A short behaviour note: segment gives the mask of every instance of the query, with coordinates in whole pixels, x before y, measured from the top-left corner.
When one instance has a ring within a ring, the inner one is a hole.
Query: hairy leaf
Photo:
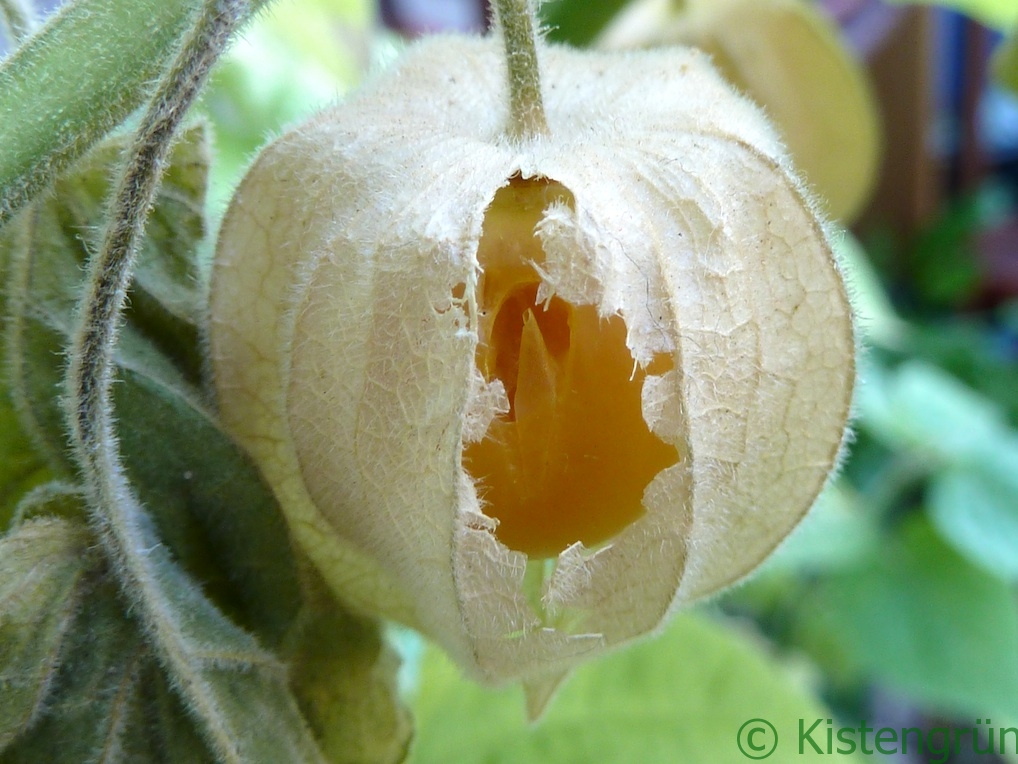
[[[174,53],[199,4],[196,0],[136,0],[127,10],[122,0],[73,0],[0,66],[0,228],[14,213],[43,190],[48,183],[121,122],[144,100],[149,86]],[[252,8],[263,6],[266,0],[254,0]]]
[[[15,526],[35,518],[64,519],[82,523],[86,521],[86,513],[80,486],[66,481],[54,480],[39,485],[26,493],[17,504],[12,522]]]
[[[53,764],[112,764],[120,762],[133,764],[191,762],[203,764],[214,760],[176,695],[171,693],[160,668],[139,632],[122,608],[111,579],[95,564],[79,576],[83,598],[71,628],[67,629],[60,644],[60,661],[37,723],[20,736],[0,757],[3,764],[27,764],[44,761]]]
[[[333,600],[322,600],[304,613],[287,651],[292,687],[327,759],[335,764],[385,764],[402,761],[406,756],[412,730],[408,713],[398,698],[395,678],[399,663],[398,658],[381,637],[377,623],[362,619],[341,611]]]
[[[11,375],[17,371],[5,363],[0,363],[0,530],[6,529],[21,497],[34,486],[44,482],[52,476],[43,454],[36,449],[37,445],[25,430],[11,394]],[[9,356],[4,349],[12,330],[9,312],[12,303],[21,307],[14,283],[14,254],[28,246],[27,226],[17,226],[0,231],[0,348],[4,360]]]
[[[283,519],[255,467],[220,429],[203,403],[202,393],[193,383],[200,366],[196,327],[200,310],[196,249],[203,232],[202,212],[208,152],[205,130],[198,126],[185,132],[175,149],[140,254],[139,275],[115,359],[121,373],[114,394],[126,470],[140,498],[155,519],[161,538],[222,608],[272,646],[277,645],[298,611],[300,596],[297,574]],[[119,159],[120,145],[102,145],[72,174],[60,180],[52,196],[39,202],[5,232],[5,241],[22,245],[14,254],[16,290],[8,346],[9,366],[25,425],[48,452],[52,465],[69,474],[74,469],[66,453],[63,412],[59,399],[65,370],[61,351],[67,340],[90,238],[101,221],[111,164]]]
[[[93,544],[82,524],[58,519],[31,520],[0,541],[0,703],[0,763],[51,764],[177,762],[212,762],[213,757],[176,693],[172,693],[148,643],[124,609],[100,556],[89,552]],[[187,695],[194,703],[213,706],[236,746],[232,760],[247,762],[313,762],[321,760],[286,689],[281,666],[257,648],[253,639],[225,620],[192,590],[173,580],[175,566],[159,565],[167,590],[173,593],[167,616],[176,624],[189,667]]]
[[[123,753],[124,741],[134,733],[129,730],[132,706],[137,704],[138,679],[143,665],[150,656],[134,624],[125,618],[112,583],[105,575],[91,583],[88,597],[63,647],[60,668],[54,679],[43,717],[0,758],[3,764],[17,764],[46,761],[55,764],[71,764],[127,762]]]
[[[62,649],[82,600],[86,572],[89,566],[88,541],[84,526],[59,520],[36,520],[23,525],[0,539],[0,751],[42,714],[58,671]]]
[[[46,699],[0,759],[4,762],[145,762],[149,761],[316,762],[324,760],[290,690],[284,665],[219,610],[205,595],[271,647],[278,647],[291,628],[302,598],[287,532],[272,496],[249,461],[219,429],[203,398],[198,324],[203,310],[195,252],[203,235],[208,146],[202,128],[187,131],[175,149],[148,224],[115,361],[119,377],[114,397],[126,475],[144,507],[128,491],[124,499],[135,516],[152,516],[156,527],[141,534],[151,577],[145,580],[159,606],[143,632],[125,609],[111,577],[101,565],[89,570],[87,596],[66,636]],[[112,167],[118,162],[125,142],[115,139],[102,144],[71,173],[58,179],[52,192],[1,234],[0,270],[11,273],[11,320],[5,349],[21,419],[58,473],[75,469],[65,452],[62,396],[66,346],[81,287],[83,268],[103,223]],[[393,697],[377,698],[370,694],[366,713],[349,715],[365,739],[347,735],[359,751],[385,747],[380,715],[399,718]],[[50,484],[20,503],[20,516],[59,511],[65,494]],[[328,719],[336,699],[309,693],[308,710]],[[344,636],[377,647],[377,626],[360,624]],[[316,669],[325,665],[301,643],[294,655]],[[334,738],[329,738],[337,756],[348,754]],[[357,680],[368,683],[370,671],[361,671]],[[394,746],[405,748],[405,730]],[[379,668],[379,682],[392,679]]]
[[[204,301],[196,255],[197,248],[205,234],[204,210],[210,157],[207,130],[202,123],[183,131],[164,176],[157,204],[150,213],[140,248],[129,303],[125,312],[129,322],[175,363],[190,382],[198,383],[201,373],[201,359],[198,327],[202,317]],[[129,144],[125,135],[104,142],[90,155],[85,166],[58,180],[56,194],[63,207],[59,212],[62,235],[66,238],[71,230],[88,245],[93,244],[104,216],[110,173]]]
[[[159,751],[163,754],[157,761],[171,764],[178,762],[204,764],[215,760],[181,703],[177,694],[173,692],[163,672],[153,663],[149,663],[141,678],[142,692],[146,707],[149,724],[146,730],[148,737],[144,742],[149,746],[149,750]],[[136,752],[134,761],[143,761]]]
[[[113,394],[126,473],[166,546],[216,604],[270,647],[279,647],[300,609],[302,597],[287,531],[272,496],[249,461],[219,429],[195,383],[200,370],[196,328],[201,310],[195,250],[202,235],[207,152],[203,129],[188,130],[175,150],[141,250],[138,277],[115,358],[119,377]],[[117,689],[107,691],[116,706],[99,709],[113,726],[77,720],[72,677],[65,683],[73,697],[46,733],[23,740],[11,761],[89,761],[101,751],[100,761],[204,761],[210,756],[201,735],[215,736],[219,750],[242,761],[318,761],[322,757],[290,691],[282,665],[212,607],[184,578],[164,549],[152,549],[160,589],[170,595],[164,616],[177,634],[170,641],[178,670],[183,666],[189,702],[203,719],[215,719],[220,728],[198,733],[155,662],[151,650],[129,622],[112,639],[118,655],[137,648],[137,661],[109,669]],[[110,166],[119,159],[120,145],[102,145],[74,173],[58,181],[54,195],[38,203],[2,234],[14,256],[15,296],[8,354],[25,420],[61,472],[74,469],[64,451],[63,411],[59,400],[64,374],[61,348],[66,344],[91,238],[101,222]],[[393,761],[405,747],[407,732],[394,698],[380,693],[391,676],[365,658],[356,659],[357,650],[379,649],[377,626],[361,623],[324,643],[300,643],[293,655],[312,672],[299,687],[306,710],[319,725],[317,730],[341,761],[350,749],[372,754],[375,761]],[[346,657],[367,667],[337,681],[347,694],[315,683],[318,672],[336,678]],[[77,730],[79,724],[92,728],[103,740],[74,732],[82,739],[62,754],[63,729]],[[347,727],[334,725],[336,713],[348,718]]]
[[[0,378],[0,531],[7,527],[19,501],[24,494],[33,487],[47,480],[52,475],[34,449],[29,439],[23,432],[3,384]]]

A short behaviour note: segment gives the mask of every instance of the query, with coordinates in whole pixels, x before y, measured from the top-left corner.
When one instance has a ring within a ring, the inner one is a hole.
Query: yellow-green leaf
[[[575,670],[538,724],[528,725],[524,717],[522,691],[516,688],[487,690],[463,680],[449,660],[432,648],[426,652],[416,704],[418,730],[411,761],[504,764],[539,761],[543,764],[634,761],[643,764],[672,764],[677,761],[742,764],[747,760],[736,742],[741,728],[753,719],[763,719],[773,725],[778,737],[775,761],[823,761],[810,747],[798,755],[798,720],[826,719],[831,715],[752,640],[701,615],[686,615],[676,619],[662,636]],[[765,745],[767,730],[746,741],[747,730],[743,730],[743,744]]]

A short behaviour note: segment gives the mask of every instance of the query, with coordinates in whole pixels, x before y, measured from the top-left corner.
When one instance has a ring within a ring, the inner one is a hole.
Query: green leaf
[[[208,130],[202,123],[183,130],[172,153],[157,202],[150,215],[141,245],[126,316],[131,325],[167,355],[193,384],[200,382],[202,369],[198,328],[203,318],[204,298],[196,252],[205,235],[204,207],[210,157]],[[99,245],[95,240],[105,216],[111,176],[129,142],[127,136],[120,136],[99,144],[74,171],[57,179],[53,195],[30,212],[21,232],[11,232],[7,247],[14,250],[61,251],[61,263],[45,262],[45,271],[40,273],[38,262],[30,275],[34,294],[52,304],[52,309],[68,315],[75,304],[82,267],[89,251]]]
[[[21,428],[19,420],[7,395],[2,380],[0,380],[0,530],[7,528],[16,507],[22,496],[34,487],[50,479],[51,473]]]
[[[270,646],[277,646],[298,612],[301,598],[297,571],[284,519],[255,466],[218,427],[191,378],[200,362],[196,326],[199,308],[196,250],[201,234],[207,154],[205,129],[198,127],[185,132],[175,148],[140,254],[138,283],[129,296],[132,303],[115,357],[120,373],[114,396],[125,469],[140,499],[155,520],[161,538],[221,608]],[[38,203],[6,230],[6,241],[23,243],[16,254],[14,315],[8,335],[8,365],[26,424],[49,454],[51,463],[66,475],[74,472],[65,450],[64,415],[59,399],[65,369],[61,352],[68,339],[88,246],[81,233],[99,230],[112,165],[119,158],[120,145],[103,145],[57,184],[53,195]]]
[[[27,522],[0,539],[0,762],[40,762],[76,764],[83,762],[212,761],[176,698],[169,696],[163,675],[120,606],[111,583],[102,571],[102,559],[94,552],[94,543],[81,522],[41,517]],[[165,759],[157,753],[168,750],[180,751],[181,757]],[[169,723],[175,728],[153,738]]]
[[[865,513],[863,499],[842,483],[835,483],[826,489],[797,528],[761,566],[760,575],[781,571],[814,574],[843,569],[863,558],[879,545],[880,539],[872,518]]]
[[[857,401],[863,426],[892,448],[910,449],[933,457],[943,464],[972,464],[984,461],[1002,448],[1007,448],[1013,436],[999,407],[937,367],[920,361],[907,361],[891,372],[869,364],[861,374],[866,383],[860,386]]]
[[[177,697],[170,692],[165,677],[134,623],[126,617],[109,576],[95,568],[86,579],[85,596],[72,627],[63,637],[60,660],[39,721],[0,756],[2,764],[80,764],[88,762],[139,764],[162,762],[190,762],[205,764],[215,761]]]
[[[48,327],[33,317],[17,314],[12,322],[5,349],[7,371],[11,376],[11,396],[16,402],[14,408],[21,431],[28,434],[37,453],[42,454],[50,472],[60,477],[68,477],[75,474],[75,467],[67,450],[63,416],[58,397],[61,393],[63,379],[60,354],[66,335],[63,331]]]
[[[164,674],[154,662],[150,662],[139,680],[148,722],[147,726],[140,729],[136,739],[144,744],[151,751],[160,753],[159,758],[151,757],[154,762],[166,763],[185,762],[197,764],[211,763],[216,760],[202,739],[177,696],[170,687]],[[145,761],[133,745],[129,762]],[[147,737],[142,735],[141,731],[148,732]]]
[[[976,294],[983,278],[975,255],[975,237],[980,228],[984,227],[988,212],[979,198],[969,197],[953,203],[949,209],[919,234],[910,249],[910,268],[915,285],[924,300],[934,306],[953,307],[962,305]]]
[[[809,761],[823,759],[807,746],[800,756],[797,747],[799,719],[826,719],[830,714],[763,653],[758,643],[702,616],[689,614],[678,617],[661,636],[577,669],[558,694],[540,723],[528,725],[524,717],[522,691],[515,687],[499,690],[486,689],[462,679],[448,659],[431,648],[426,653],[415,707],[419,732],[412,751],[412,762],[540,762],[547,764],[632,761],[648,764],[682,761],[740,764],[746,761],[735,740],[744,723],[760,717],[772,722],[778,734],[777,761]]]
[[[936,710],[985,717],[1000,714],[1006,718],[1018,718],[1018,698],[1013,690],[1018,684],[1018,613],[1012,592],[1003,581],[973,566],[946,546],[925,520],[916,518],[867,565],[826,579],[800,607],[801,629],[826,652],[831,650],[869,680],[893,687]]]
[[[388,764],[405,760],[413,726],[398,696],[396,678],[400,660],[381,637],[378,622],[364,620],[344,612],[331,599],[320,601],[303,614],[285,652],[295,695],[327,759],[335,764]]]
[[[63,381],[63,361],[60,357],[81,286],[83,267],[103,218],[110,177],[126,141],[119,139],[101,145],[70,174],[57,180],[52,194],[20,216],[17,221],[0,232],[0,260],[8,262],[7,301],[10,315],[5,333],[7,372],[23,427],[56,471],[72,475],[75,469],[67,454],[62,412],[57,401]],[[131,322],[125,345],[140,347],[151,356],[150,366],[159,367],[168,384],[177,382],[182,373],[145,348],[151,344],[164,351],[184,369],[185,379],[196,380],[200,363],[197,323],[201,311],[195,250],[203,233],[204,165],[207,159],[207,136],[200,126],[184,132],[171,157],[167,178],[153,212],[155,236],[145,237],[138,257],[141,277],[131,292],[131,303],[140,306],[126,312]],[[34,349],[41,355],[50,356],[48,363],[27,364],[23,357]],[[24,325],[32,320],[40,324],[42,336],[31,336]],[[178,298],[169,308],[162,307],[161,295]],[[145,337],[149,342],[135,341],[135,334]]]
[[[172,693],[148,643],[123,608],[112,581],[82,524],[63,520],[41,519],[28,522],[0,541],[0,703],[0,761],[4,764],[81,764],[87,762],[143,764],[147,762],[211,762],[215,760],[176,693]],[[190,669],[186,693],[197,714],[213,706],[216,720],[226,728],[215,734],[233,739],[229,762],[313,762],[322,761],[285,686],[282,667],[258,649],[253,639],[228,622],[179,578],[156,549],[153,557],[161,557],[162,589],[172,593],[166,615],[177,627]]]
[[[582,47],[590,44],[608,23],[625,5],[628,0],[551,0],[542,4],[540,10],[543,24],[547,27],[547,35],[549,39]]]
[[[32,488],[51,478],[51,472],[47,469],[44,457],[36,451],[29,437],[23,430],[10,395],[7,364],[0,364],[0,532],[7,528],[16,506],[23,495]],[[7,335],[8,305],[8,294],[11,271],[11,257],[14,241],[6,232],[0,232],[0,348],[2,348]]]
[[[928,491],[930,517],[941,535],[959,552],[972,562],[1009,581],[1018,581],[1018,486],[1014,485],[1015,473],[1009,473],[1013,484],[985,471],[971,468],[950,470],[934,476]]]
[[[91,717],[80,723],[106,736],[87,750],[103,750],[103,761],[136,760],[128,750],[134,739],[120,728],[152,714],[140,706],[143,691],[134,678],[143,673],[153,651],[167,668],[189,712],[201,722],[202,736],[224,762],[318,762],[322,757],[289,689],[282,664],[219,610],[208,598],[271,646],[278,646],[300,608],[301,591],[284,521],[255,467],[219,428],[201,401],[201,393],[161,348],[176,349],[181,337],[165,331],[168,316],[190,322],[189,312],[167,298],[181,293],[160,288],[182,273],[184,286],[194,254],[196,214],[200,223],[204,170],[193,165],[205,161],[194,145],[203,143],[203,131],[194,131],[173,152],[169,176],[154,205],[169,234],[145,238],[141,258],[162,258],[179,265],[151,268],[136,291],[150,295],[163,314],[147,321],[131,310],[114,357],[120,377],[113,390],[125,470],[145,508],[135,505],[131,511],[152,517],[156,528],[146,530],[145,557],[150,576],[145,600],[157,599],[151,646],[123,616],[116,628],[128,630],[138,649],[119,636],[111,639],[121,660],[116,671],[105,669],[101,677],[117,676],[115,707],[102,710],[116,725],[99,728]],[[114,152],[104,146],[12,227],[28,226],[28,235],[13,234],[13,240],[28,243],[13,254],[15,267],[13,313],[7,346],[16,391],[38,440],[49,443],[51,458],[66,470],[73,469],[63,452],[62,349],[66,346],[88,246],[80,233],[98,230]],[[57,746],[63,735],[79,733],[73,715],[30,743],[28,761],[50,760],[47,746]],[[77,679],[69,680],[67,693],[73,698]],[[184,346],[184,357],[197,348]],[[86,758],[86,750],[69,746]],[[173,728],[172,718],[159,723]]]
[[[55,480],[41,484],[25,494],[18,503],[12,523],[19,526],[26,521],[38,518],[63,519],[85,524],[87,518],[80,486],[64,481]]]
[[[118,124],[142,103],[151,84],[176,52],[180,38],[200,4],[193,0],[76,0],[68,3],[36,34],[0,65],[0,226]],[[265,4],[265,0],[251,2],[255,9]]]
[[[268,646],[277,646],[297,615],[301,597],[298,575],[287,529],[273,497],[256,468],[205,412],[192,406],[186,398],[136,369],[122,367],[120,384],[114,395],[115,408],[122,425],[120,440],[127,472],[138,494],[155,519],[160,535],[185,565],[202,579],[206,592],[239,623],[257,633]]]
[[[973,389],[1003,407],[1010,422],[1018,424],[1018,385],[1014,385],[1014,370],[1002,348],[1000,329],[1008,324],[1007,310],[1003,305],[996,316],[977,317],[953,315],[949,318],[921,325],[913,325],[909,336],[908,351],[912,357],[927,360],[941,367]]]
[[[83,526],[59,520],[35,520],[0,538],[0,751],[43,714],[57,672],[63,646],[82,601],[86,570],[89,563],[88,538]]]
[[[138,701],[138,681],[145,663],[151,659],[134,625],[125,619],[111,582],[105,576],[93,582],[74,629],[65,638],[60,665],[49,692],[43,717],[0,757],[3,764],[26,764],[43,761],[54,764],[80,764],[84,762],[127,762],[122,753],[126,741],[134,735],[130,722],[138,717],[132,712]]]

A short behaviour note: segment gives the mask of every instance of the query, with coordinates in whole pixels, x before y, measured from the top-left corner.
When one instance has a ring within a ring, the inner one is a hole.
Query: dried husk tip
[[[486,682],[523,679],[535,715],[571,665],[658,628],[670,612],[745,577],[790,532],[818,495],[840,454],[854,379],[853,320],[827,232],[759,109],[730,89],[699,52],[682,48],[624,54],[577,52],[538,44],[548,129],[519,142],[506,135],[508,101],[500,40],[442,37],[416,44],[396,67],[349,102],[319,114],[266,147],[242,183],[223,223],[213,274],[210,339],[222,421],[255,457],[283,505],[294,537],[345,601],[417,627],[443,645],[470,674]]]

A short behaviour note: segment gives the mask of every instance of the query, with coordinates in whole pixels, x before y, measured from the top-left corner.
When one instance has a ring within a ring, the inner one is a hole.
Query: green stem
[[[0,0],[0,18],[4,23],[10,34],[12,42],[19,43],[31,35],[36,25],[36,20],[33,8],[26,0]]]
[[[535,10],[530,0],[495,0],[494,5],[505,43],[510,101],[510,118],[507,132],[510,138],[516,141],[523,141],[549,133],[541,94],[539,64],[537,55]]]
[[[72,0],[0,65],[0,228],[14,213],[47,186],[50,181],[142,104],[152,85],[180,46],[180,38],[191,25],[201,0]],[[256,0],[250,6],[264,6],[268,0]]]
[[[86,289],[79,303],[78,320],[69,351],[70,363],[67,374],[67,412],[72,444],[89,499],[90,521],[112,563],[121,587],[179,689],[188,697],[189,706],[203,719],[209,739],[224,761],[239,761],[226,724],[213,706],[202,707],[201,675],[182,625],[173,618],[175,597],[197,586],[189,579],[173,565],[124,474],[116,437],[111,392],[113,357],[120,317],[142,233],[175,133],[208,76],[209,71],[248,12],[248,0],[208,0],[160,81],[143,117],[111,197],[109,218],[98,253],[90,259]]]

